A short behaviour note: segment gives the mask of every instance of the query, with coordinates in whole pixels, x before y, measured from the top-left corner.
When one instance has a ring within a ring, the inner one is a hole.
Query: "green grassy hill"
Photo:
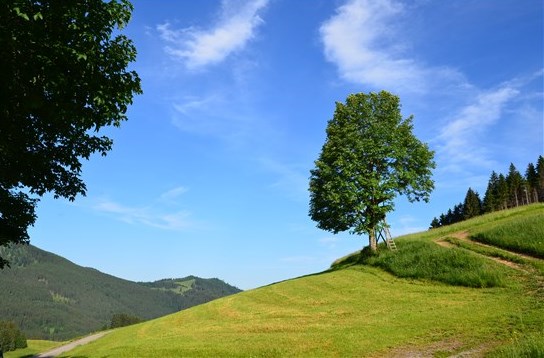
[[[491,214],[450,226],[396,239],[399,252],[382,251],[378,256],[356,253],[340,260],[328,271],[278,283],[227,297],[177,313],[137,325],[115,330],[99,340],[71,351],[66,357],[84,356],[89,357],[180,357],[237,356],[241,357],[322,356],[344,357],[361,356],[381,357],[398,356],[445,356],[462,353],[472,356],[494,355],[521,356],[524,352],[532,356],[544,356],[544,344],[541,339],[544,333],[544,266],[541,259],[524,256],[492,246],[485,246],[472,240],[471,236],[492,235],[497,228],[512,225],[512,236],[520,233],[515,231],[518,222],[523,222],[522,231],[539,229],[544,221],[544,204]],[[526,239],[539,242],[544,238],[540,236]]]
[[[31,245],[20,245],[7,248],[0,248],[0,254],[11,262],[11,267],[0,271],[0,320],[14,321],[29,337],[62,340],[89,333],[107,326],[114,314],[125,314],[145,319],[155,318],[241,291],[217,279],[203,279],[192,276],[186,278],[162,280],[152,283],[133,282],[102,273],[94,269],[81,267],[61,257],[39,249]],[[183,287],[181,291],[166,289],[168,285]]]

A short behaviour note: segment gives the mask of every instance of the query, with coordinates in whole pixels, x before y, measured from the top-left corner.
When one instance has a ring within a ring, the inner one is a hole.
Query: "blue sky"
[[[122,127],[103,131],[114,139],[114,147],[107,157],[94,156],[83,167],[88,193],[73,203],[46,197],[39,203],[37,224],[30,231],[32,244],[81,264],[130,280],[145,281],[190,275],[217,277],[245,289],[323,270],[335,259],[367,245],[368,238],[320,231],[308,216],[308,176],[325,140],[325,129],[337,101],[343,101],[351,93],[387,90],[400,96],[404,116],[414,115],[415,135],[436,151],[435,189],[428,204],[410,204],[401,196],[388,218],[393,236],[427,229],[431,220],[462,200],[469,186],[483,195],[491,170],[506,173],[511,162],[524,174],[527,165],[543,153],[543,6],[540,0],[466,0],[462,1],[398,0],[261,0],[134,1],[133,21],[122,31],[134,41],[139,55],[132,67],[141,75],[144,94],[136,98]]]

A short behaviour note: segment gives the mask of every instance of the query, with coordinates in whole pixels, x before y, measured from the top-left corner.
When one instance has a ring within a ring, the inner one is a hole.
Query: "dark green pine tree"
[[[508,176],[507,174],[506,180],[508,187],[508,196],[510,207],[518,207],[521,203],[521,193],[523,185],[523,178],[519,172],[516,168],[512,162],[509,168]]]
[[[481,214],[482,203],[479,196],[477,192],[469,188],[466,195],[463,205],[463,213],[464,219],[469,219],[473,217],[477,216]]]
[[[496,172],[494,170],[491,174],[486,191],[484,196],[483,203],[483,212],[488,213],[495,211],[500,209],[500,204],[498,196],[498,192],[499,178]]]
[[[533,163],[529,163],[525,173],[525,177],[527,185],[527,194],[528,202],[531,203],[538,202],[539,177],[536,169]]]
[[[505,176],[501,173],[498,178],[497,187],[497,195],[496,197],[498,205],[498,209],[500,210],[507,209],[508,207],[508,199],[509,195],[508,186]]]
[[[459,222],[464,220],[464,204],[462,203],[460,203],[455,206],[454,205],[453,214],[453,222]]]
[[[430,229],[437,228],[441,226],[440,223],[439,218],[438,220],[435,216],[431,222],[430,227]]]
[[[537,162],[536,169],[538,176],[538,198],[539,202],[540,202],[544,201],[544,158],[541,154],[538,159]]]

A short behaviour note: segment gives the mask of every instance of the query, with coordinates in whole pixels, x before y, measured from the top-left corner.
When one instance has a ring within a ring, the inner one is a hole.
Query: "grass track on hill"
[[[471,350],[479,355],[497,348],[494,352],[499,357],[529,349],[540,349],[535,340],[520,340],[520,337],[541,337],[544,333],[544,298],[539,290],[534,289],[533,271],[517,270],[504,266],[504,283],[502,287],[484,288],[472,288],[453,286],[426,280],[401,279],[376,267],[355,265],[339,269],[286,281],[221,299],[172,315],[115,331],[99,340],[71,351],[65,357],[108,357],[175,357],[179,356],[202,357],[216,356],[233,357],[329,356],[334,357],[363,356],[386,357],[395,352],[404,354],[447,355]],[[516,220],[532,212],[544,210],[544,205],[533,206],[496,213],[450,226],[402,238],[397,241],[433,241],[460,231],[474,232],[491,229],[505,220]],[[490,260],[481,254],[479,260]],[[494,347],[506,343],[506,347]]]
[[[544,259],[544,211],[538,211],[529,214],[522,218],[514,218],[509,220],[505,220],[499,224],[487,229],[481,230],[472,235],[472,238],[480,242],[500,247],[506,249]]]

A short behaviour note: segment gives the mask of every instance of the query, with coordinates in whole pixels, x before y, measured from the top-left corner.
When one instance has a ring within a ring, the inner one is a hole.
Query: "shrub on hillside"
[[[117,328],[131,325],[139,323],[143,321],[141,318],[122,313],[120,314],[114,314],[112,317],[111,321],[110,328]]]
[[[27,348],[27,343],[25,335],[23,334],[13,322],[4,321],[0,321],[0,352],[6,352],[14,350],[20,348]]]
[[[497,270],[495,265],[485,259],[465,250],[457,248],[443,248],[432,242],[414,241],[404,241],[400,240],[396,243],[399,250],[394,252],[386,250],[382,250],[379,255],[365,256],[361,259],[363,263],[382,268],[398,277],[433,280],[453,285],[472,287],[490,287],[503,286],[503,270]]]

